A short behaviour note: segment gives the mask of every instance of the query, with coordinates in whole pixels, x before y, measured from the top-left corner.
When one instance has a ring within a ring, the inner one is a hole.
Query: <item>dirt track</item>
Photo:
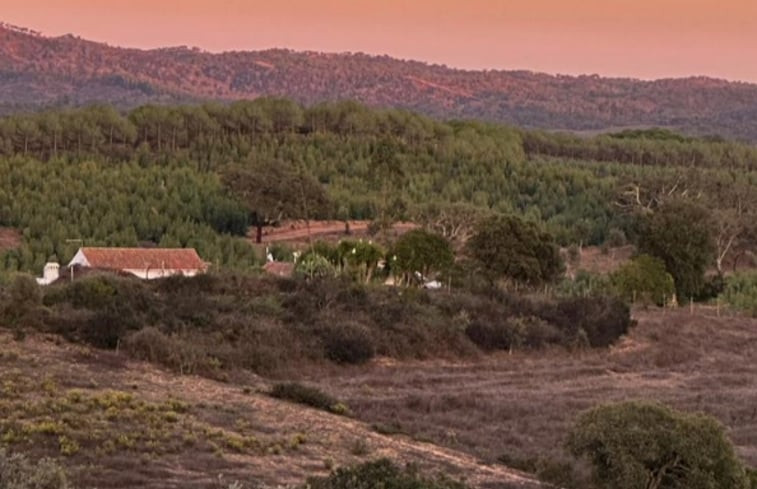
[[[315,240],[330,237],[341,238],[348,237],[344,221],[311,221],[308,227],[304,221],[287,221],[276,227],[264,228],[262,243],[289,242],[302,242],[310,238]],[[350,237],[362,237],[366,236],[371,221],[349,221]],[[418,226],[407,222],[395,223],[392,229],[394,233],[401,234]],[[255,231],[253,228],[249,234],[250,239],[255,239]]]

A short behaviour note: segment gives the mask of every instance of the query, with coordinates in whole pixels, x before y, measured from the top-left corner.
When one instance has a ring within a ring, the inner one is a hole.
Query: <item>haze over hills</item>
[[[701,77],[650,81],[602,78],[597,76],[557,76],[521,71],[468,71],[381,56],[288,51],[282,49],[214,54],[183,47],[152,50],[124,49],[69,36],[48,38],[29,30],[0,25],[0,110],[5,113],[33,108],[107,102],[126,107],[153,102],[178,102],[251,98],[268,95],[285,96],[307,104],[340,99],[355,99],[373,106],[406,108],[443,119],[457,118],[480,119],[540,128],[592,131],[641,126],[665,126],[697,134],[716,134],[757,142],[757,85]]]

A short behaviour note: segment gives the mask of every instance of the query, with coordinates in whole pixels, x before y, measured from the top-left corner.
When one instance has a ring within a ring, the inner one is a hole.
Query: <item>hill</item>
[[[521,71],[470,71],[359,53],[335,54],[273,50],[213,54],[184,47],[149,50],[125,49],[88,41],[70,35],[53,38],[5,25],[0,27],[0,109],[5,113],[42,106],[78,105],[106,101],[126,108],[149,102],[245,99],[268,95],[286,96],[306,104],[342,99],[355,99],[372,106],[406,108],[439,118],[482,119],[539,128],[591,131],[622,127],[664,126],[699,134],[715,134],[757,141],[757,85],[704,78],[671,79],[652,81],[601,78],[597,76],[557,76]]]
[[[362,422],[273,399],[263,393],[269,389],[266,382],[254,376],[228,384],[190,376],[177,376],[139,362],[128,361],[124,356],[61,343],[58,337],[34,335],[16,343],[7,332],[0,328],[2,397],[0,404],[2,444],[34,457],[46,456],[61,460],[76,487],[123,488],[131,487],[162,488],[276,487],[304,483],[306,477],[329,474],[329,468],[387,457],[398,461],[417,463],[430,472],[441,471],[466,480],[474,487],[537,489],[544,486],[525,475],[502,466],[484,465],[469,455],[400,436],[381,435]]]
[[[348,403],[359,418],[395,433],[405,433],[473,454],[485,461],[499,460],[508,464],[565,481],[570,471],[559,462],[567,459],[563,446],[567,431],[579,413],[599,403],[632,399],[654,399],[683,410],[710,414],[726,425],[740,455],[752,466],[757,463],[757,414],[754,384],[755,364],[751,360],[757,347],[757,320],[728,313],[717,314],[715,308],[697,307],[692,315],[688,310],[635,310],[634,317],[639,323],[625,338],[608,350],[594,350],[590,352],[503,353],[478,362],[440,362],[390,363],[348,372],[336,371],[329,375],[307,375]]]

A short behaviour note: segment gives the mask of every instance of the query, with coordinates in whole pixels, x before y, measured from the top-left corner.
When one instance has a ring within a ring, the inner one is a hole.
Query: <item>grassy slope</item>
[[[272,399],[263,393],[269,386],[257,377],[238,378],[234,383],[220,383],[201,378],[170,374],[143,363],[129,361],[120,355],[61,343],[56,337],[32,336],[19,343],[0,330],[0,442],[28,454],[60,457],[80,487],[118,488],[123,487],[166,488],[226,487],[217,479],[272,484],[302,483],[307,476],[327,473],[327,468],[386,456],[401,461],[415,462],[432,471],[441,470],[481,487],[541,487],[526,477],[502,467],[481,465],[474,457],[400,436],[382,436],[360,422]]]
[[[579,411],[603,402],[627,399],[656,399],[686,410],[703,411],[713,415],[727,426],[740,455],[751,465],[757,465],[757,345],[757,320],[738,317],[718,317],[714,309],[698,309],[693,317],[686,308],[675,311],[636,311],[638,326],[613,349],[570,354],[562,351],[494,356],[473,364],[445,364],[437,362],[397,365],[378,365],[346,373],[334,372],[321,383],[350,405],[360,419],[401,431],[492,461],[504,455],[512,460],[540,457],[561,458],[565,435]]]

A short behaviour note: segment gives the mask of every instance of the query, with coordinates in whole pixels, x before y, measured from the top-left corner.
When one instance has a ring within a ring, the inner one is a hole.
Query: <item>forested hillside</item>
[[[689,138],[663,131],[641,131],[586,138],[517,129],[489,123],[437,121],[402,110],[374,110],[350,101],[304,107],[285,99],[262,98],[251,102],[181,106],[142,106],[124,114],[106,105],[0,118],[0,225],[22,230],[24,246],[4,255],[3,268],[37,271],[50,256],[66,261],[80,243],[129,246],[149,244],[192,246],[218,266],[235,267],[253,263],[252,249],[242,238],[250,225],[275,224],[283,218],[374,219],[384,223],[399,219],[438,225],[492,211],[518,214],[548,229],[561,244],[598,244],[635,235],[632,209],[652,208],[670,196],[687,196],[717,212],[724,240],[739,236],[727,252],[746,247],[757,196],[757,150],[752,146],[719,140]]]
[[[468,71],[417,62],[362,54],[333,54],[271,50],[213,54],[183,47],[145,51],[113,47],[70,36],[50,38],[8,26],[0,26],[0,109],[6,113],[46,106],[74,106],[97,102],[128,108],[150,102],[172,103],[205,100],[233,100],[269,96],[285,96],[309,105],[325,101],[355,99],[374,107],[404,108],[444,119],[457,118],[487,120],[537,128],[597,131],[620,127],[667,126],[695,134],[715,134],[757,141],[757,85],[702,78],[674,79],[649,82],[629,79],[608,79],[595,76],[554,76],[522,71]]]

